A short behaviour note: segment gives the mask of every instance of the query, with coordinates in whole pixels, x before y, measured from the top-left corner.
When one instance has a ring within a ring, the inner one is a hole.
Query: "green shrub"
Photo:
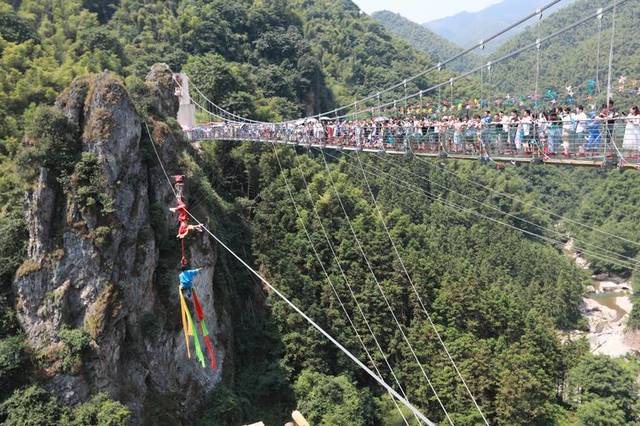
[[[27,375],[26,373],[30,363],[26,345],[21,336],[13,336],[0,341],[0,397],[4,397],[16,388],[25,382]]]
[[[88,210],[103,214],[108,214],[114,212],[114,202],[110,195],[104,190],[106,184],[98,158],[95,154],[84,152],[74,168],[73,174],[69,182],[67,190],[73,191],[74,200],[82,210]]]
[[[100,226],[95,228],[95,229],[91,231],[91,236],[96,246],[101,248],[105,246],[108,242],[111,234],[111,228],[107,226]]]
[[[28,234],[23,215],[17,214],[0,215],[0,292],[4,293],[8,288],[16,270],[22,263],[26,255],[26,243],[28,240]]]
[[[25,137],[26,142],[20,151],[18,158],[20,169],[27,179],[34,179],[37,175],[39,167],[45,167],[52,173],[54,178],[61,178],[70,174],[80,154],[79,132],[77,126],[68,120],[62,112],[52,107],[46,106],[38,106],[29,117],[25,118],[26,122]]]
[[[5,426],[33,426],[50,425],[69,424],[69,413],[67,408],[58,404],[55,398],[43,389],[37,386],[32,386],[25,389],[14,392],[12,396],[0,405],[0,422]]]
[[[128,424],[131,416],[129,409],[120,403],[109,399],[107,395],[103,393],[99,393],[90,400],[76,407],[73,413],[73,420],[70,425],[75,426],[124,426]]]
[[[16,334],[20,329],[15,312],[14,310],[10,308],[9,304],[5,297],[0,296],[0,339]]]
[[[64,327],[66,328],[61,329],[58,335],[64,344],[64,349],[62,352],[62,367],[63,371],[71,373],[78,373],[82,365],[82,357],[88,350],[90,346],[91,338],[89,334],[85,330],[79,329],[72,329]]]
[[[130,76],[125,79],[125,84],[131,100],[138,114],[144,117],[150,114],[156,114],[160,113],[156,109],[153,95],[143,79],[135,76]]]
[[[242,412],[240,406],[240,402],[236,394],[226,386],[221,384],[213,391],[207,405],[207,409],[199,424],[204,425],[218,426],[234,424],[241,424],[242,416]]]

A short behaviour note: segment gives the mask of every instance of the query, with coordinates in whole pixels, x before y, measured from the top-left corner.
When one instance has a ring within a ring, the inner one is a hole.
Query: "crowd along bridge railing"
[[[421,156],[484,161],[497,164],[498,168],[503,163],[542,163],[562,165],[629,168],[640,168],[640,127],[627,118],[614,119],[590,119],[576,125],[560,122],[529,122],[505,123],[457,122],[453,124],[408,121],[401,124],[356,122],[352,123],[323,125],[311,122],[299,125],[286,125],[235,123],[208,123],[185,130],[185,134],[189,141],[221,140],[287,144],[339,150],[360,150],[366,152],[385,152],[391,154],[403,154],[411,153]]]

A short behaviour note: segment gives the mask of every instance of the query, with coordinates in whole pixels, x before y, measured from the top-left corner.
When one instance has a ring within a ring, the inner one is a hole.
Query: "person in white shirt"
[[[630,109],[630,112],[626,119],[626,124],[622,148],[626,151],[629,151],[631,155],[635,158],[640,154],[640,111],[637,105]]]
[[[562,115],[562,135],[563,155],[569,156],[570,151],[571,133],[573,124],[572,123],[571,110],[567,107],[564,111]]]
[[[533,121],[529,110],[525,110],[523,113],[523,116],[521,120],[522,138],[522,144],[524,149],[526,153],[531,153],[531,149],[532,129],[532,125]]]
[[[585,137],[586,127],[588,119],[583,106],[579,105],[577,108],[575,118],[575,133],[576,131],[575,138],[576,146],[584,144],[586,139]]]

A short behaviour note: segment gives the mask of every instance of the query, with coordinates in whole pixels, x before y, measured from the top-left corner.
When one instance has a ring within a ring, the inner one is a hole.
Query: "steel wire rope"
[[[484,64],[473,69],[454,77],[449,78],[446,82],[442,82],[426,89],[423,89],[407,96],[408,100],[422,94],[428,93],[438,88],[467,77],[479,71],[488,65]],[[589,15],[555,32],[540,39],[540,43],[543,43],[575,28],[596,17],[600,12],[600,8],[597,12]],[[534,47],[537,45],[538,39],[533,42],[504,55],[490,62],[493,64],[500,63]],[[337,119],[341,119],[365,112],[369,112],[370,108],[346,114],[336,117]],[[379,108],[388,107],[395,102],[404,101],[404,98],[400,98],[376,106]],[[607,7],[601,8],[603,12],[607,12],[613,8],[613,4]],[[617,0],[618,6],[630,0]]]
[[[405,333],[380,283],[361,243],[353,226],[338,190],[324,155],[324,150],[321,150],[324,165],[332,188],[353,235],[359,250],[363,257],[367,266],[373,277],[378,289],[382,296],[385,303],[391,314],[403,338],[431,389],[450,424],[453,425],[453,422],[420,361],[413,347]]]
[[[612,95],[612,86],[611,82],[612,78],[613,53],[614,49],[615,34],[616,12],[617,0],[613,0],[613,5],[611,29],[610,46],[609,52],[607,86],[607,96],[606,101],[607,115],[614,119],[614,114],[611,109]],[[604,159],[606,162],[607,150],[607,144],[615,142],[614,141],[615,121],[612,127],[608,120],[605,127],[606,131],[605,133],[606,137],[604,143]]]
[[[472,213],[479,217],[507,227],[521,232],[525,234],[553,244],[564,245],[563,241],[544,236],[508,223],[481,213],[474,210],[449,201],[444,200],[440,197],[412,183],[368,164],[364,166],[386,176],[393,181],[399,181],[394,183],[402,188],[407,188],[415,193],[422,193],[432,200],[437,201],[457,211],[464,211]],[[603,255],[586,250],[582,250],[582,252],[588,254],[595,259],[602,260],[627,269],[633,270],[634,268],[623,262],[608,257]],[[339,160],[339,158],[327,153],[329,157]],[[344,154],[346,157],[351,158],[351,154]],[[375,175],[375,173],[369,171],[368,174]]]
[[[535,77],[534,100],[534,105],[536,113],[540,112],[539,111],[539,103],[538,99],[539,95],[539,88],[540,66],[541,44],[540,40],[541,36],[541,31],[542,13],[541,13],[538,20],[537,25],[536,54],[536,70]]]
[[[581,19],[553,33],[504,55],[501,57],[490,62],[489,64],[493,64],[499,63],[511,58],[542,43],[565,33],[594,18],[603,13],[613,9],[616,4],[621,5],[629,0],[617,0],[615,4],[603,8],[599,8],[596,12]],[[369,112],[375,112],[376,108],[380,110],[393,104],[406,99],[411,99],[422,94],[428,93],[434,90],[447,85],[464,78],[477,72],[489,65],[484,64],[473,69],[454,77],[449,78],[446,82],[443,82],[419,91],[402,98],[391,101],[368,108],[339,116],[333,118],[337,120]],[[286,124],[299,120],[290,120],[277,123],[259,122],[256,124]],[[544,9],[540,9],[531,16],[537,16]],[[311,118],[319,117],[327,113],[306,117]],[[377,93],[378,99],[379,102],[379,93]],[[400,87],[401,83],[395,87]],[[335,111],[333,110],[328,113]]]
[[[339,349],[383,387],[392,394],[425,423],[430,426],[437,426],[407,400],[403,397],[389,385],[382,378],[378,376],[361,361],[305,313],[295,304],[252,267],[224,242],[196,217],[190,211],[186,210],[190,217],[209,235],[250,272],[302,317],[312,326]],[[177,200],[177,195],[155,145],[152,134],[149,129],[148,125],[145,120],[144,123],[156,157],[166,179],[169,187]]]
[[[478,216],[483,218],[506,226],[532,236],[554,244],[563,245],[563,241],[544,236],[519,227],[482,214],[470,208],[465,208],[448,201],[444,201],[442,202],[452,204],[456,208],[462,208],[473,213]],[[383,170],[368,164],[364,166],[374,170],[375,171],[388,177],[392,180],[397,180],[396,184],[401,187],[405,187],[407,185],[414,187],[413,192],[421,192],[421,191],[434,200],[439,201],[443,201],[440,197],[410,182],[397,177]],[[583,253],[589,254],[593,257],[599,260],[607,261],[612,264],[633,270],[633,266],[626,264],[622,261],[611,258],[604,255],[586,250],[582,250]],[[339,160],[339,158],[330,154],[326,154],[330,157]],[[354,155],[348,154],[343,154],[347,157],[350,158]],[[370,171],[368,173],[372,175],[376,174]],[[353,166],[347,165],[350,167],[355,167]]]
[[[312,207],[316,219],[320,226],[321,230],[335,262],[354,302],[364,322],[387,366],[401,390],[403,390],[384,352],[363,310],[359,301],[354,292],[349,280],[346,275],[333,245],[320,216],[309,188],[308,182],[301,167],[301,162],[298,154],[294,146],[293,150],[296,163],[296,168],[303,181],[304,186]]]
[[[363,178],[373,203],[373,205],[380,219],[382,224],[406,277],[412,288],[417,300],[436,335],[437,338],[454,368],[463,385],[484,422],[488,426],[490,425],[460,371],[443,340],[434,323],[411,276],[408,271],[402,257],[392,236],[389,230],[386,222],[368,180],[358,152],[355,155],[362,172]]]
[[[190,95],[189,99],[204,112],[221,119],[225,122],[229,122],[237,124],[245,124],[245,122],[231,120],[223,116],[210,111],[205,107],[196,101]],[[182,84],[175,79],[174,78],[174,82],[180,89],[184,89],[183,88]],[[219,108],[218,106],[212,103],[215,107]],[[208,102],[208,99],[202,95],[200,96],[203,96]]]
[[[611,82],[612,78],[613,53],[614,49],[615,33],[616,13],[616,9],[618,2],[617,0],[613,0],[612,9],[613,7],[612,15],[611,32],[609,54],[608,66],[607,89],[607,107],[612,98],[612,86]]]
[[[640,246],[640,242],[636,242],[614,234],[599,229],[572,219],[563,216],[545,208],[537,206],[529,202],[523,200],[516,196],[502,192],[476,181],[467,178],[447,169],[447,168],[439,165],[434,162],[431,162],[418,156],[414,156],[416,160],[436,168],[444,172],[457,177],[459,179],[480,187],[493,193],[521,203],[525,206],[529,206],[537,210],[555,217],[560,220],[566,221],[575,225],[583,227],[592,231],[630,243],[635,245]]]
[[[603,15],[601,7],[598,11],[599,13],[597,17],[598,23],[598,35],[596,53],[596,94],[600,94],[600,81],[599,77],[600,73],[600,67],[599,69],[600,61],[601,40],[602,26],[602,21]]]
[[[383,377],[376,365],[361,336],[351,318],[339,294],[334,285],[332,280],[327,271],[308,230],[303,219],[294,196],[280,160],[275,143],[271,143],[273,151],[290,199],[294,208],[297,217],[308,240],[314,254],[321,268],[323,273],[342,309],[349,323],[353,329],[359,341],[374,369],[379,376]],[[407,396],[396,375],[390,365],[389,366],[391,373],[403,396],[408,400]],[[404,422],[408,426],[409,424],[401,409],[397,404],[396,399],[392,399]],[[416,420],[420,421],[417,416]]]
[[[395,161],[396,166],[402,169],[411,175],[423,180],[431,184],[439,187],[446,191],[450,191],[477,204],[506,216],[535,227],[542,231],[546,231],[554,234],[561,238],[565,235],[559,231],[541,225],[519,216],[515,214],[503,211],[497,207],[457,191],[426,177],[413,172],[412,171],[401,166]],[[590,243],[574,238],[574,240],[594,249],[600,251],[624,258],[623,262],[630,262],[636,267],[640,267],[640,260],[620,254],[594,244]],[[373,154],[386,163],[391,164],[392,162],[379,155]]]
[[[473,46],[462,51],[448,59],[426,69],[397,83],[351,103],[337,108],[313,115],[292,120],[288,120],[275,123],[262,122],[238,116],[225,110],[218,106],[219,109],[240,118],[250,122],[269,124],[284,124],[302,119],[315,118],[319,118],[354,106],[358,104],[377,97],[379,99],[380,95],[398,88],[432,71],[436,70],[440,71],[442,67],[462,57],[479,48],[483,48],[489,42],[497,38],[529,20],[534,17],[539,15],[546,10],[561,2],[563,0],[554,0],[537,9],[533,12],[494,34],[481,41]]]

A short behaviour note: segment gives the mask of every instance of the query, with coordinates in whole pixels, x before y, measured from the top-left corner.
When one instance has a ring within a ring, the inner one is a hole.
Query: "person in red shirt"
[[[188,221],[189,215],[185,204],[183,200],[181,199],[176,207],[170,209],[171,212],[178,212],[179,215],[178,220],[180,225],[178,231],[177,238],[183,239],[187,236],[190,231],[195,230],[202,232],[203,224],[193,225],[189,225]]]
[[[181,222],[187,222],[189,217],[188,212],[186,209],[186,205],[182,199],[180,199],[179,204],[175,207],[174,208],[170,208],[170,211],[174,213],[177,212],[179,213],[178,221]]]
[[[199,232],[201,232],[204,230],[202,229],[204,225],[200,224],[196,225],[189,225],[188,222],[184,221],[185,222],[180,222],[177,238],[182,239],[183,239],[187,236],[190,231],[195,230]]]

